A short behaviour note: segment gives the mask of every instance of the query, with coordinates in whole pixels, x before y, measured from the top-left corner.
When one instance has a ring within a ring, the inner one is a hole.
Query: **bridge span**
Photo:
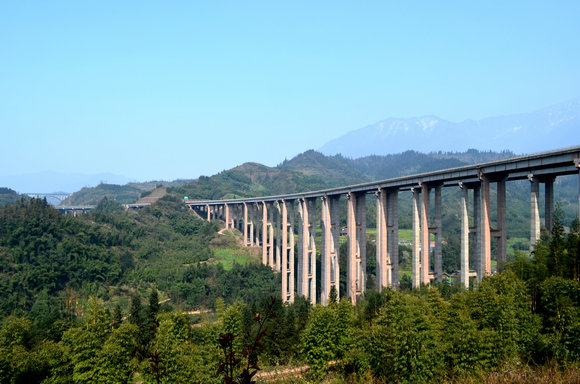
[[[243,232],[244,246],[262,246],[262,263],[270,266],[282,274],[282,299],[291,303],[296,295],[308,297],[313,303],[327,304],[332,286],[339,294],[339,242],[340,232],[338,204],[341,197],[346,197],[348,250],[347,255],[347,296],[354,303],[365,290],[366,268],[366,200],[368,195],[375,195],[377,207],[376,246],[376,284],[379,291],[384,287],[396,288],[399,284],[398,235],[398,195],[407,190],[412,194],[412,285],[429,284],[431,280],[442,281],[442,245],[441,196],[442,188],[459,188],[461,192],[461,249],[459,277],[462,285],[468,287],[470,277],[475,276],[480,280],[491,273],[491,238],[497,238],[497,262],[499,269],[506,260],[506,181],[527,179],[530,183],[530,223],[532,248],[540,236],[540,184],[544,184],[544,221],[546,229],[551,230],[554,218],[554,182],[557,176],[579,174],[579,217],[580,213],[580,146],[472,165],[330,189],[275,196],[222,200],[185,200],[186,204],[207,220],[224,219],[226,229],[236,228]],[[320,295],[316,291],[316,203],[321,200],[321,270]],[[497,186],[497,217],[494,229],[490,224],[490,186],[493,182]],[[475,245],[474,265],[470,265],[469,233],[474,233]],[[434,268],[430,268],[430,233],[435,236]],[[433,192],[434,214],[430,219],[430,193]],[[298,240],[295,244],[295,211],[297,211]],[[295,245],[299,248],[295,272]],[[475,225],[469,226],[470,217]]]

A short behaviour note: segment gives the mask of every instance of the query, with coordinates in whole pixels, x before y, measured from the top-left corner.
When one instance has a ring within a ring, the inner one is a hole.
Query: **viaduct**
[[[348,242],[346,295],[354,303],[364,291],[366,274],[366,199],[374,194],[377,206],[376,247],[376,284],[379,291],[384,287],[397,287],[399,283],[398,237],[398,195],[408,190],[412,195],[412,285],[429,284],[431,280],[442,281],[442,251],[441,196],[442,188],[459,188],[461,192],[461,255],[459,276],[461,284],[467,288],[471,275],[480,279],[491,274],[491,238],[497,238],[496,257],[499,268],[506,260],[506,181],[527,179],[530,183],[531,227],[531,247],[540,237],[540,183],[544,184],[545,228],[551,231],[554,214],[554,182],[557,176],[579,174],[579,217],[580,213],[580,146],[414,175],[324,190],[275,196],[222,200],[184,201],[189,207],[208,220],[219,219],[224,220],[226,229],[239,229],[243,234],[244,246],[262,246],[262,262],[282,274],[282,301],[292,302],[296,294],[326,305],[333,285],[339,293],[339,243],[340,231],[338,207],[340,198],[346,198],[347,216],[346,230]],[[320,294],[316,293],[316,203],[319,199],[321,207],[321,271]],[[490,186],[496,182],[497,194],[497,220],[493,229],[490,222]],[[475,242],[471,248],[475,250],[473,270],[470,270],[469,233],[474,233]],[[430,268],[430,233],[435,236],[434,269]],[[297,220],[298,240],[295,245],[295,226]],[[296,264],[294,248],[297,244],[298,250]],[[429,209],[430,202],[434,203],[434,209]],[[469,227],[470,216],[474,225]]]

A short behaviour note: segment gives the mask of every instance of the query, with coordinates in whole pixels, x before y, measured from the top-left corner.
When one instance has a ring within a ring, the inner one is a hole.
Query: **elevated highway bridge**
[[[333,286],[339,293],[339,256],[347,258],[347,284],[346,295],[354,303],[366,288],[366,200],[369,195],[376,198],[377,209],[376,244],[376,284],[379,291],[384,287],[396,288],[399,284],[398,235],[398,195],[407,191],[412,194],[412,286],[416,287],[434,281],[442,281],[442,188],[459,188],[461,192],[461,255],[459,277],[461,284],[467,288],[472,275],[479,279],[491,274],[491,238],[497,238],[497,264],[500,269],[506,260],[506,180],[530,180],[530,227],[532,248],[540,236],[540,184],[544,184],[544,221],[546,229],[551,230],[554,219],[554,181],[559,176],[580,174],[580,146],[568,148],[443,170],[323,190],[272,196],[239,199],[194,201],[186,199],[184,203],[208,220],[223,219],[226,229],[238,228],[243,234],[244,246],[262,246],[262,262],[282,274],[282,299],[292,303],[296,294],[326,304]],[[338,206],[340,198],[346,198],[348,248],[347,255],[339,255],[339,240],[340,232]],[[490,222],[490,184],[496,184],[496,220],[494,228]],[[321,230],[321,272],[317,273],[315,236],[318,224]],[[470,265],[469,233],[473,233],[475,254]],[[435,237],[435,250],[430,251],[429,234]],[[322,218],[316,221],[318,200]],[[298,240],[296,245],[294,237],[296,223],[298,227]],[[317,275],[321,278],[319,286],[321,292],[317,293]],[[296,267],[294,246],[298,247]],[[580,179],[579,175],[579,211],[580,207]],[[429,267],[434,256],[434,268]],[[429,207],[432,200],[434,210]]]

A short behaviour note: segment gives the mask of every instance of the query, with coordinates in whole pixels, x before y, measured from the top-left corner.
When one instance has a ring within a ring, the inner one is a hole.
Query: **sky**
[[[0,176],[50,172],[91,174],[109,172],[137,181],[187,179],[210,175],[250,161],[273,166],[348,132],[390,117],[407,118],[431,114],[454,122],[531,111],[580,97],[580,2],[576,1],[217,1],[38,1],[2,1],[0,10]]]

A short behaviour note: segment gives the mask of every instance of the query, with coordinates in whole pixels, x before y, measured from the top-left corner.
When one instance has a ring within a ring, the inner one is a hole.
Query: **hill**
[[[18,193],[13,190],[8,188],[0,187],[0,207],[4,205],[9,203],[13,203],[18,201],[22,198],[21,197]]]
[[[269,167],[254,163],[247,163],[210,177],[201,177],[194,181],[175,188],[169,188],[172,193],[195,199],[221,199],[225,198],[263,196],[316,190],[347,185],[460,166],[472,163],[492,160],[513,155],[509,152],[482,152],[475,150],[464,152],[423,154],[415,151],[408,151],[399,154],[382,156],[368,156],[356,159],[352,159],[339,155],[327,156],[319,152],[309,150],[281,163],[276,167]]]

